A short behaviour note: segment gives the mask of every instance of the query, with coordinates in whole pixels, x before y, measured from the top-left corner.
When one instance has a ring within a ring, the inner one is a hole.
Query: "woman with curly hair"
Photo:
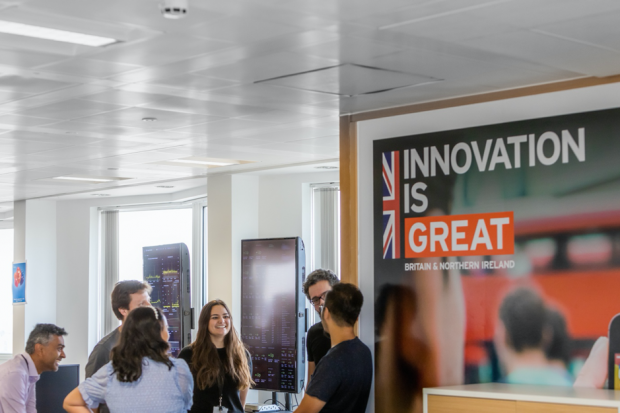
[[[199,319],[197,336],[195,341],[180,352],[179,357],[185,360],[189,365],[195,382],[193,406],[190,412],[210,412],[219,407],[231,413],[243,413],[248,390],[254,383],[251,376],[252,368],[251,358],[233,326],[231,314],[227,305],[222,300],[213,300],[203,307]]]
[[[161,309],[148,306],[134,309],[128,315],[123,325],[119,344],[112,349],[110,362],[97,371],[94,375],[83,382],[66,397],[63,406],[68,413],[85,413],[105,402],[111,413],[149,413],[153,412],[168,413],[184,413],[192,407],[193,378],[185,361],[173,358],[168,355],[169,346],[168,341],[169,337],[167,321]]]

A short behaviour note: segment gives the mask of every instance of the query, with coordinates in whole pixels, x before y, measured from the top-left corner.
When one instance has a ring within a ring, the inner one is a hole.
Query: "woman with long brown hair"
[[[119,344],[112,349],[111,361],[82,383],[65,398],[63,408],[70,413],[86,413],[97,407],[102,403],[106,404],[112,413],[184,413],[192,406],[193,382],[192,376],[186,362],[169,356],[169,337],[167,321],[162,310],[154,307],[144,306],[132,310],[125,319],[121,333]]]
[[[193,406],[190,412],[210,412],[219,407],[225,408],[231,413],[243,413],[248,390],[254,383],[251,376],[252,364],[250,355],[244,346],[233,326],[231,314],[227,305],[222,300],[212,300],[204,306],[199,317],[197,337],[195,341],[180,352],[179,358],[184,359],[189,365],[195,381]]]

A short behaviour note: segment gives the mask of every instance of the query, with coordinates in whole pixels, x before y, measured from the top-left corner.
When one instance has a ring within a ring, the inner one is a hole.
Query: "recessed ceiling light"
[[[224,162],[206,161],[190,160],[182,159],[178,159],[176,160],[170,160],[169,162],[180,163],[189,164],[204,165],[219,166],[223,166],[234,165],[237,163],[231,162]]]
[[[107,197],[111,195],[109,194],[91,194],[91,196],[102,197]]]
[[[157,118],[153,117],[146,117],[142,118],[142,121],[147,122],[153,122],[157,121]]]
[[[174,188],[174,186],[173,186],[159,185],[161,186],[157,186],[155,187],[160,188],[167,189]]]
[[[10,34],[56,41],[76,44],[94,47],[99,47],[109,45],[118,42],[116,39],[68,31],[49,28],[13,22],[7,21],[0,21],[0,33]]]
[[[324,169],[329,170],[338,169],[338,167],[336,166],[318,166],[314,168],[317,169]]]
[[[81,181],[94,182],[110,182],[114,181],[112,179],[92,178],[77,177],[65,176],[61,176],[59,177],[55,177],[52,179],[61,180]]]

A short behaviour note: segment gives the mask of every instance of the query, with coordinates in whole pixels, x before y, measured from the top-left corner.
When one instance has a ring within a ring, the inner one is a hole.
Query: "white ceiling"
[[[72,199],[112,190],[120,193],[156,193],[175,180],[181,189],[203,184],[207,169],[161,163],[172,159],[194,157],[239,159],[255,163],[210,169],[209,173],[269,170],[291,173],[285,165],[320,165],[338,158],[338,115],[587,76],[609,76],[620,72],[620,0],[595,0],[190,0],[189,15],[177,21],[162,18],[158,0],[0,0],[0,19],[116,38],[122,42],[99,49],[0,33],[0,208],[16,200],[72,194]],[[50,179],[60,175],[132,178],[109,183],[95,184],[57,181]],[[142,122],[144,117],[157,117],[157,122]],[[393,87],[397,88],[379,93],[364,93]]]

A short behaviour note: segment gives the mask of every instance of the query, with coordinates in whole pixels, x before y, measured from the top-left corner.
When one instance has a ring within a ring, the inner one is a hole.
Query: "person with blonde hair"
[[[231,413],[243,413],[248,390],[254,383],[252,379],[252,364],[250,355],[241,340],[233,325],[231,314],[227,305],[222,300],[212,300],[204,306],[199,317],[197,337],[195,341],[180,352],[179,357],[187,362],[193,375],[195,383],[193,401],[193,406],[190,412],[210,412],[219,407],[223,411],[227,411]]]

